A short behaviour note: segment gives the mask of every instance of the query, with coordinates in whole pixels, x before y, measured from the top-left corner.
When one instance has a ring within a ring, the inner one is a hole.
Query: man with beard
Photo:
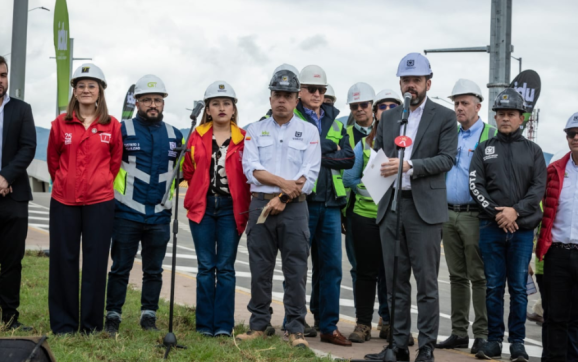
[[[428,59],[419,53],[410,53],[401,60],[397,71],[402,94],[411,93],[411,99],[406,134],[413,142],[406,148],[404,159],[399,161],[395,138],[404,131],[399,121],[402,117],[403,107],[397,107],[383,112],[378,128],[374,146],[375,150],[383,149],[389,161],[381,165],[381,176],[388,177],[397,174],[400,161],[404,167],[401,185],[393,184],[378,204],[377,222],[380,226],[381,238],[389,303],[395,303],[395,320],[391,321],[393,337],[393,347],[399,362],[409,361],[408,338],[411,325],[411,290],[410,277],[413,270],[417,285],[418,327],[419,352],[415,362],[434,362],[433,350],[437,340],[439,321],[439,302],[437,278],[439,269],[442,226],[448,219],[445,173],[454,166],[457,147],[456,117],[454,112],[428,99],[426,95],[431,86],[432,71]],[[397,277],[397,299],[392,300],[394,254],[396,239],[397,211],[402,213],[400,242]],[[400,204],[396,205],[394,198],[396,188],[400,188],[401,196]],[[385,350],[379,354],[365,356],[370,359],[382,360]]]
[[[144,330],[156,330],[156,314],[162,283],[162,265],[170,235],[170,224],[172,201],[172,192],[176,186],[175,182],[169,184],[178,156],[178,149],[184,142],[182,134],[178,129],[162,121],[163,117],[164,100],[168,95],[161,79],[153,75],[145,75],[135,85],[137,115],[134,119],[123,121],[121,128],[124,146],[122,166],[114,182],[116,204],[115,217],[111,255],[113,262],[109,275],[107,295],[105,331],[114,336],[118,332],[121,319],[122,307],[125,301],[129,277],[140,242],[142,246],[141,250],[143,274],[143,281],[140,324]],[[161,205],[162,198],[170,187],[171,196],[165,205]]]
[[[10,98],[7,93],[8,85],[8,66],[5,59],[0,56],[0,224],[0,314],[2,318],[0,322],[0,329],[18,329],[29,332],[31,328],[23,326],[18,320],[19,315],[18,310],[20,298],[21,272],[28,226],[28,201],[33,200],[26,170],[34,157],[36,146],[36,135],[33,117],[30,105],[18,99]]]

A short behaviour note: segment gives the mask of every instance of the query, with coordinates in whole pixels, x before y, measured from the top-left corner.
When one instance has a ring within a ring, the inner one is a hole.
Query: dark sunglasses
[[[370,102],[362,102],[360,103],[350,104],[350,110],[355,111],[360,107],[363,109],[369,108]]]
[[[574,139],[575,137],[578,133],[578,131],[566,131],[567,137],[570,139]]]
[[[327,89],[328,88],[323,87],[311,86],[306,86],[306,90],[307,89],[309,93],[314,94],[318,91],[319,91],[320,95],[324,95],[326,93]]]
[[[384,104],[380,104],[379,106],[378,104],[378,109],[383,110],[385,110],[389,108],[389,109],[393,109],[393,108],[397,107],[397,104],[389,104],[391,105]]]

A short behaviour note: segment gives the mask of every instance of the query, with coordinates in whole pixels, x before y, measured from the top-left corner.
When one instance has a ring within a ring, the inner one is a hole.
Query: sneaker
[[[529,358],[528,354],[526,353],[525,348],[523,343],[513,343],[510,345],[510,349],[511,361],[518,362],[528,362]]]
[[[317,336],[317,332],[316,328],[309,326],[306,322],[304,325],[304,333],[303,333],[305,337],[315,337]]]
[[[119,331],[119,326],[121,322],[119,318],[112,318],[106,317],[105,321],[104,330],[110,337],[115,337],[116,335]]]
[[[268,336],[273,336],[275,333],[275,328],[271,325],[273,324],[269,323],[266,328],[264,332],[265,335]]]
[[[475,357],[479,359],[483,359],[490,360],[494,358],[501,358],[502,347],[502,343],[497,341],[489,341],[476,353]]]
[[[381,329],[379,334],[379,338],[387,340],[389,337],[390,330],[390,326],[389,323],[385,323],[387,324],[382,324]]]
[[[366,325],[358,324],[357,324],[353,332],[349,335],[348,339],[352,342],[357,343],[364,343],[365,341],[369,341],[371,338],[371,327]]]
[[[303,333],[298,333],[294,334],[290,334],[289,337],[289,343],[291,343],[292,347],[301,348],[305,349],[309,347],[308,343],[305,339]]]
[[[143,315],[140,320],[140,324],[143,330],[150,331],[160,331],[156,326],[156,317],[154,317],[150,315]]]
[[[264,332],[262,331],[257,331],[251,330],[247,332],[236,336],[236,340],[241,341],[246,341],[253,340],[259,338],[265,338],[266,336]]]

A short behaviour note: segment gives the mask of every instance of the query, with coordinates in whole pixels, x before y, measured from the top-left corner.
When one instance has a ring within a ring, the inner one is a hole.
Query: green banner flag
[[[69,101],[70,83],[71,73],[70,42],[69,18],[66,0],[56,0],[54,11],[54,39],[55,53],[57,68],[57,104],[59,113],[65,112]]]

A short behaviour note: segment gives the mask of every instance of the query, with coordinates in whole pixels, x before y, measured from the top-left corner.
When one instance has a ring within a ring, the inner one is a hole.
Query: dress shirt
[[[566,166],[565,171],[562,190],[558,201],[558,205],[552,229],[552,241],[567,244],[578,244],[578,167],[571,156]]]
[[[320,110],[320,116],[318,116],[316,112],[307,108],[308,107],[303,106],[304,109],[306,114],[310,116],[314,121],[320,133],[322,132],[322,129],[321,120],[324,116],[324,111],[321,107]]]
[[[2,161],[1,163],[2,157],[3,136],[4,118],[4,109],[5,105],[11,100],[7,92],[4,96],[3,101],[1,106],[0,104],[0,171],[2,167]]]
[[[317,179],[321,165],[321,151],[319,133],[312,124],[302,120],[295,115],[287,124],[279,125],[272,117],[252,124],[246,134],[243,158],[243,170],[251,186],[251,192],[274,193],[280,193],[280,188],[276,186],[263,185],[254,177],[253,172],[259,170],[263,170],[287,180],[297,180],[303,176],[307,179],[301,191],[305,194],[311,193]]]
[[[419,126],[423,113],[427,98],[425,98],[422,104],[412,112],[411,110],[408,118],[408,122],[406,130],[406,136],[412,140],[412,144],[405,149],[404,159],[409,161],[408,162],[412,165],[410,158],[413,150],[413,147]],[[402,174],[402,190],[411,190],[411,177],[413,174],[413,168]],[[400,135],[404,134],[403,133],[403,126],[400,130]],[[397,178],[394,183],[394,187],[397,187]]]
[[[469,170],[472,157],[477,146],[482,132],[484,128],[484,122],[479,118],[468,130],[464,130],[460,125],[458,133],[458,148],[457,152],[456,163],[448,173],[446,178],[447,194],[447,200],[449,204],[457,205],[476,204],[471,197],[469,187]]]

